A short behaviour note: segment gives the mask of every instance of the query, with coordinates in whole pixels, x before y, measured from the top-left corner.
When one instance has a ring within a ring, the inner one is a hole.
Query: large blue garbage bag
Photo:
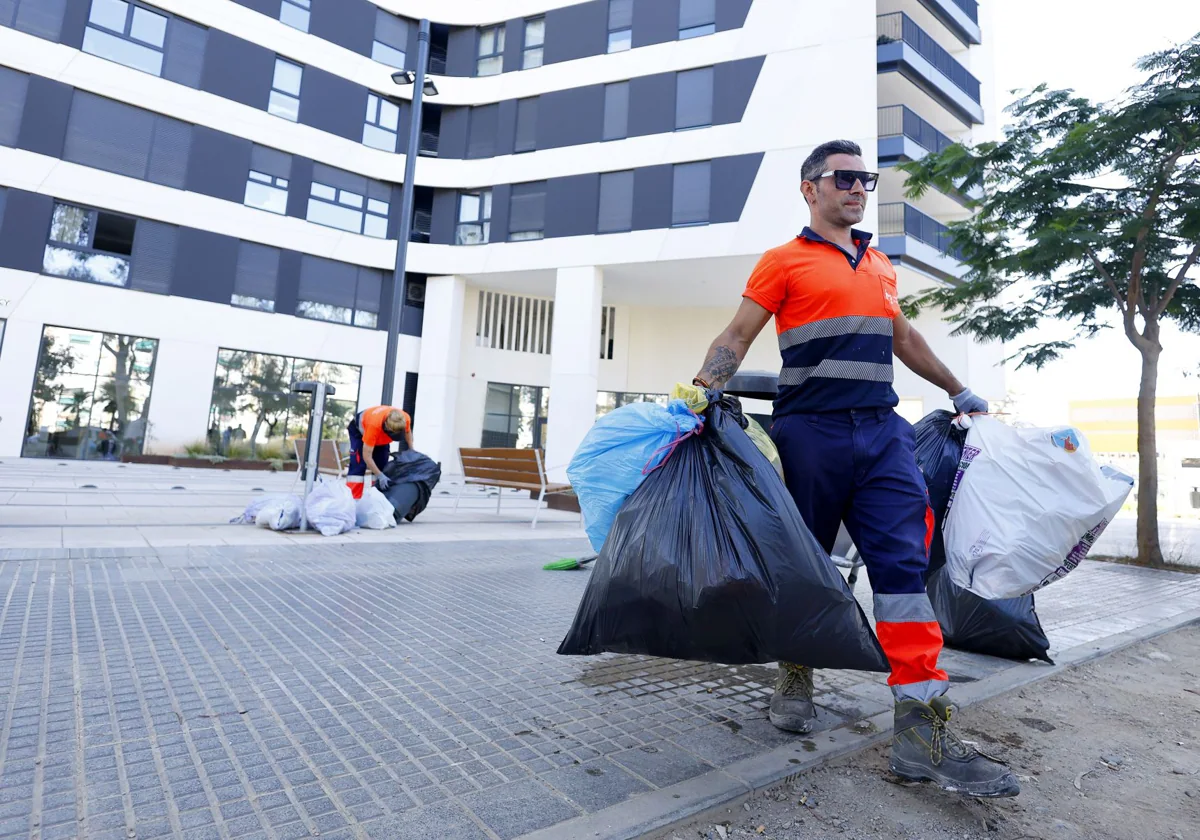
[[[596,421],[575,453],[567,470],[568,478],[579,500],[588,536],[594,550],[600,552],[618,512],[628,496],[641,484],[648,472],[660,464],[670,450],[672,443],[695,431],[702,421],[680,400],[673,400],[665,407],[652,403],[635,403],[618,408]]]
[[[946,559],[943,538],[943,528],[948,503],[961,459],[967,432],[952,425],[953,415],[940,409],[929,414],[914,426],[916,440],[915,455],[926,482],[931,507],[936,517],[926,581],[927,591],[946,644],[960,650],[1018,660],[1037,659],[1052,661],[1048,655],[1049,642],[1038,618],[1033,594],[1010,599],[987,600],[952,582],[945,568]]]

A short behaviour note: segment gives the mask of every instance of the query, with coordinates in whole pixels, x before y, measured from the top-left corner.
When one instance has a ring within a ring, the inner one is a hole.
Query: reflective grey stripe
[[[937,620],[926,592],[914,594],[875,594],[873,598],[874,616],[876,621],[895,622],[936,622]]]
[[[778,336],[780,351],[785,350],[812,340],[858,334],[891,336],[893,332],[893,321],[885,317],[855,315],[832,318],[813,322],[785,331]]]
[[[781,370],[778,382],[779,386],[799,386],[813,376],[838,379],[870,381],[889,383],[893,382],[893,368],[891,364],[826,359],[816,366],[810,367],[786,367]]]
[[[891,686],[896,702],[904,700],[916,700],[927,704],[934,698],[944,695],[949,687],[948,681],[938,680],[927,680],[921,682]]]

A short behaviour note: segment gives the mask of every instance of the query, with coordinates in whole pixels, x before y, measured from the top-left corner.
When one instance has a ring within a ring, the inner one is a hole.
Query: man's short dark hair
[[[848,140],[833,140],[821,144],[816,147],[804,162],[802,168],[802,180],[815,181],[826,169],[827,159],[831,156],[839,154],[858,156],[862,157],[862,149],[858,144]]]

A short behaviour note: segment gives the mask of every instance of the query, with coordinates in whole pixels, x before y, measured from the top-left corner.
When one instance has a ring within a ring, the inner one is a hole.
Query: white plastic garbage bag
[[[1082,433],[1073,428],[1012,428],[991,417],[971,417],[966,442],[947,511],[943,532],[949,573],[953,582],[986,599],[1005,599],[1023,596],[1063,577],[1078,566],[1132,491],[1133,479],[1117,471],[1097,464]]]
[[[244,511],[239,515],[230,519],[230,524],[256,524],[256,519],[259,512],[264,506],[279,498],[280,497],[261,496],[256,498],[248,504]]]
[[[320,480],[314,487],[306,501],[307,523],[325,536],[333,536],[353,529],[356,524],[356,514],[355,501],[348,487],[343,483],[327,480]]]
[[[298,495],[268,497],[259,507],[255,515],[254,521],[256,525],[278,531],[287,530],[300,527],[301,501]]]
[[[362,498],[356,501],[356,523],[359,528],[380,530],[396,526],[395,513],[392,505],[380,490],[373,486],[365,489]]]

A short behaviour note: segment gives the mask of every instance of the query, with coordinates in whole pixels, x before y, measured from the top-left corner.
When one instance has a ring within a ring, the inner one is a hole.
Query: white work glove
[[[989,409],[988,402],[982,398],[976,395],[968,388],[959,394],[952,396],[952,402],[956,411],[961,414],[987,413]]]

